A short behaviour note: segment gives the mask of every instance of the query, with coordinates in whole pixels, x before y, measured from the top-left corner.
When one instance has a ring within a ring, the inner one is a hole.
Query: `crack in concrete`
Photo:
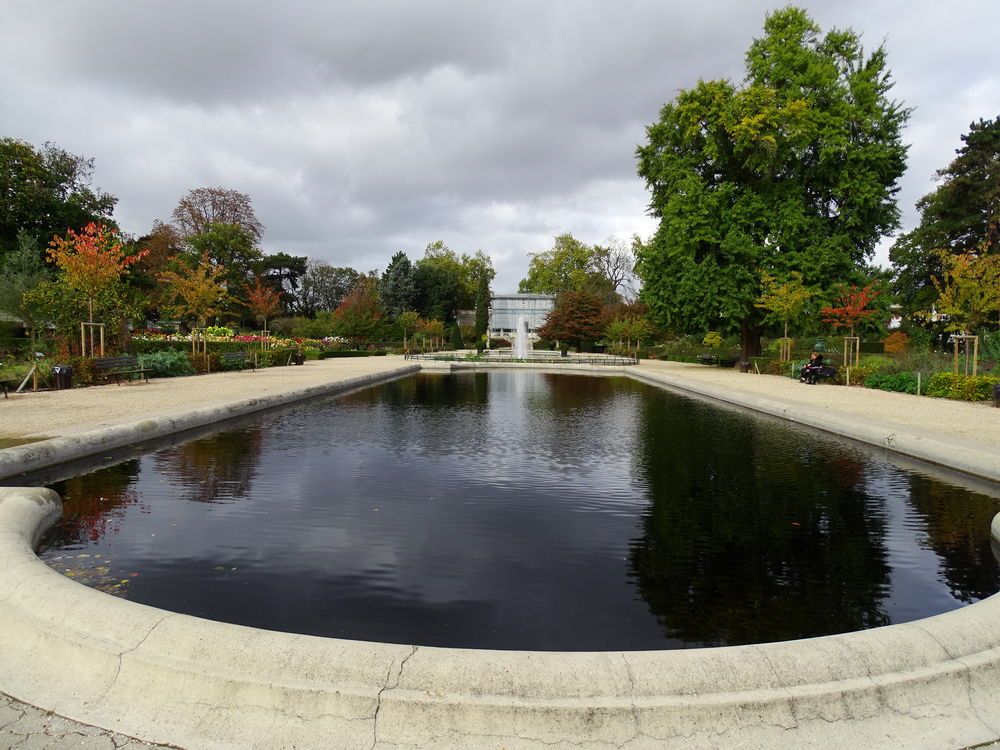
[[[375,711],[372,718],[372,738],[371,750],[374,750],[378,744],[378,721],[381,708],[383,694],[386,690],[394,688],[399,684],[404,667],[411,657],[415,655],[420,647],[411,645],[411,651],[400,661],[396,670],[395,679],[392,685],[388,684],[392,676],[393,664],[389,665],[383,684],[376,697],[376,704]]]
[[[929,637],[937,644],[938,644],[951,660],[962,666],[962,675],[965,686],[967,703],[970,709],[976,718],[986,730],[994,734],[998,731],[980,714],[975,702],[973,695],[972,677],[970,665],[959,656],[952,653],[948,646],[918,622],[913,625]]]
[[[790,716],[793,723],[789,726],[782,724],[772,723],[770,724],[786,731],[797,729],[799,724],[799,718],[796,712],[796,704],[794,691],[785,683],[767,652],[766,648],[754,647],[754,651],[763,659],[768,666],[776,683],[787,698],[787,703]]]
[[[636,689],[635,676],[630,663],[625,652],[619,652],[625,667],[626,675],[629,682],[629,690],[630,706],[634,727],[633,732],[633,736],[619,745],[619,747],[623,747],[637,738],[641,736],[645,736],[642,730],[639,709],[636,702]]]
[[[124,657],[140,648],[160,625],[168,619],[179,616],[177,614],[168,612],[154,623],[143,637],[134,646],[119,653],[116,666],[115,673],[98,700],[97,703],[103,702],[117,682],[121,671]]]

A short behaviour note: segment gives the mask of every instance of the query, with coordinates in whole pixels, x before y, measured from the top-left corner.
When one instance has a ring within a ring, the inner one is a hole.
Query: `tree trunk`
[[[763,329],[762,325],[752,325],[747,321],[741,322],[741,360],[745,361],[754,356],[760,356],[762,351],[761,336]]]

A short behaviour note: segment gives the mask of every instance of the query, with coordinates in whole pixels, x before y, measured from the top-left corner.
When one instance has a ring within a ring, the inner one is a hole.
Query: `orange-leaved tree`
[[[143,250],[132,256],[127,254],[116,230],[107,227],[101,223],[90,222],[79,232],[69,230],[66,237],[54,237],[47,251],[49,262],[53,262],[62,270],[65,283],[73,289],[85,295],[88,301],[89,321],[93,322],[94,300],[127,273],[130,266],[142,258],[148,251]]]
[[[243,305],[249,309],[254,315],[262,320],[262,329],[267,331],[267,319],[273,313],[281,309],[281,302],[282,292],[264,284],[260,277],[256,277],[254,286],[245,285],[247,300]]]

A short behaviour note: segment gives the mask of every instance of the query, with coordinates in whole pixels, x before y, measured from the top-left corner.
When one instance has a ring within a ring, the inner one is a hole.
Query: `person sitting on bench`
[[[800,375],[800,382],[811,384],[816,384],[816,378],[823,367],[823,355],[818,352],[813,352],[810,356],[810,361],[802,369]]]

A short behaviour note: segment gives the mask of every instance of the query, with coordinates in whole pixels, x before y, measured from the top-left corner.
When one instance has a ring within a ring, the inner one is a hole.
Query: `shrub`
[[[934,375],[929,379],[924,390],[925,395],[930,396],[956,399],[970,401],[983,401],[993,399],[993,384],[1000,382],[1000,377],[987,375],[972,376],[950,372],[942,372]]]
[[[851,386],[864,384],[868,377],[878,373],[880,367],[871,365],[865,366],[863,362],[860,366],[850,368],[849,382]],[[838,368],[838,372],[833,381],[836,384],[848,384],[848,378],[847,368],[842,366]]]
[[[937,372],[946,371],[952,367],[953,361],[950,355],[935,353],[925,349],[910,348],[902,354],[896,356],[891,365],[882,372],[920,372],[926,378]]]
[[[321,352],[318,358],[324,359],[329,358],[357,357],[378,356],[383,356],[387,354],[385,350],[366,351],[362,350],[329,350]]]
[[[873,355],[860,357],[857,367],[852,369],[852,379],[853,379],[855,369],[860,370],[868,371],[872,373],[882,373],[891,372],[893,368],[893,360],[883,356]]]
[[[881,340],[884,345],[884,351],[888,354],[899,354],[906,351],[906,345],[909,339],[906,333],[896,330]]]
[[[198,373],[215,372],[220,369],[219,357],[217,353],[211,352],[206,355],[201,353],[196,354],[188,353],[184,355],[193,369]]]
[[[722,345],[723,341],[721,334],[715,331],[709,331],[702,340],[702,344],[705,346],[713,347],[718,347]]]
[[[230,337],[234,335],[233,329],[223,326],[209,326],[204,329],[205,335],[220,337]]]
[[[193,374],[197,372],[186,354],[172,349],[167,349],[139,356],[140,366],[153,369],[155,377],[173,377]]]
[[[867,388],[878,389],[886,391],[916,394],[917,390],[917,378],[915,374],[911,373],[875,373],[864,379],[864,384]]]

